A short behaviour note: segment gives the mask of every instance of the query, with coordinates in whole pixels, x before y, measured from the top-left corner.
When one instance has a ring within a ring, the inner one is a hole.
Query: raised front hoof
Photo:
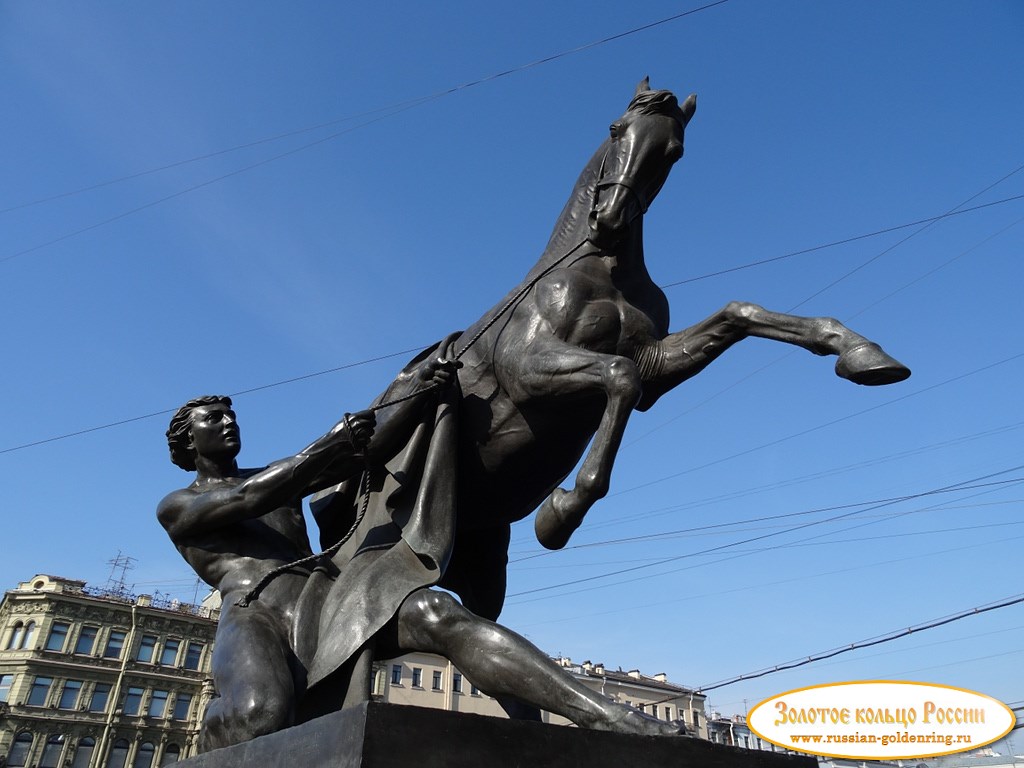
[[[836,374],[857,384],[871,386],[887,385],[903,381],[911,375],[911,370],[883,351],[880,346],[872,342],[867,342],[846,351],[840,355],[835,367]]]
[[[538,540],[546,549],[557,550],[563,548],[568,542],[572,534],[579,526],[582,520],[576,520],[572,514],[565,509],[567,500],[572,496],[562,488],[555,488],[551,494],[542,504],[535,517],[535,532]]]

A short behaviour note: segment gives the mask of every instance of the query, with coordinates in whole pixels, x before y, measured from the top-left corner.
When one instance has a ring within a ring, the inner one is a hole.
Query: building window
[[[140,687],[128,687],[124,702],[123,711],[125,715],[133,716],[137,716],[140,711],[144,689]]]
[[[160,656],[160,664],[167,666],[174,666],[180,645],[180,640],[166,640]]]
[[[25,625],[25,632],[20,647],[22,649],[31,649],[34,642],[37,627],[36,626],[35,622],[31,621]]]
[[[91,737],[84,737],[78,742],[71,768],[89,768],[95,747],[95,739]]]
[[[52,735],[47,738],[40,760],[38,764],[39,768],[59,768],[61,755],[63,751],[65,740],[64,735]]]
[[[442,690],[442,673],[439,671],[434,671],[432,677],[432,690],[438,691]]]
[[[126,632],[119,630],[112,630],[110,634],[103,654],[104,658],[120,658],[126,637]]]
[[[160,766],[166,766],[178,762],[180,758],[180,747],[175,744],[169,744],[164,750],[160,763]]]
[[[94,688],[90,700],[89,707],[89,711],[94,712],[103,712],[106,710],[112,685],[105,683],[97,683]]]
[[[452,686],[455,693],[462,693],[463,685],[463,678],[461,673],[457,672],[453,674],[453,682]]]
[[[402,676],[403,670],[402,665],[398,664],[392,665],[391,676],[391,685],[400,685],[402,681]]]
[[[169,692],[165,690],[154,690],[151,696],[148,709],[148,716],[152,718],[162,718],[165,716],[166,708],[169,696]]]
[[[65,622],[54,622],[51,628],[49,636],[46,643],[45,650],[52,651],[63,651],[70,628],[69,624]]]
[[[422,687],[422,669],[415,666],[412,670],[412,687],[417,688]]]
[[[119,739],[114,742],[105,768],[125,768],[126,761],[129,748],[129,742],[125,739]]]
[[[187,720],[192,699],[192,695],[188,693],[178,693],[176,696],[172,714],[173,719],[182,721]]]
[[[32,746],[33,738],[31,733],[23,731],[16,737],[8,755],[7,764],[10,768],[21,767],[26,765],[27,759]]]
[[[672,719],[671,716],[671,707],[669,706],[665,706],[665,718],[667,721]]]
[[[700,724],[700,715],[698,710],[692,710],[692,720],[694,728],[699,728]]]
[[[12,631],[5,649],[8,650],[16,650],[20,648],[24,633],[24,626],[22,622],[17,622],[13,627]]]
[[[651,709],[651,713],[654,718],[658,718],[658,705],[656,704],[652,704]]]
[[[187,646],[183,667],[188,670],[198,670],[200,667],[204,645],[199,643],[189,642]]]
[[[13,674],[4,674],[0,676],[0,703],[8,701],[10,690],[13,684]]]
[[[98,631],[98,627],[88,626],[83,626],[78,637],[75,648],[74,653],[79,654],[91,654],[93,651]]]
[[[471,692],[470,690],[471,695],[478,696],[480,695],[480,691],[476,685],[471,683]]]
[[[152,635],[143,635],[141,639],[136,658],[138,662],[147,663],[153,663],[155,651],[157,641],[157,637]]]
[[[30,706],[44,706],[52,683],[54,679],[47,677],[37,677],[33,680],[28,699],[26,703]]]
[[[133,764],[133,768],[151,768],[155,755],[155,745],[151,742],[143,742],[138,748]]]
[[[61,709],[76,709],[80,692],[83,685],[83,681],[71,680],[67,680],[64,684],[59,701],[58,706]]]
[[[643,703],[639,703],[637,704],[637,708],[641,713],[645,712],[645,704]]]

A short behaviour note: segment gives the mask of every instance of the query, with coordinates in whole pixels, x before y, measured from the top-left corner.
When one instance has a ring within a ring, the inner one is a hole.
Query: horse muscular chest
[[[620,291],[609,279],[574,270],[563,270],[553,274],[538,286],[536,301],[539,316],[547,327],[547,332],[566,343],[600,353],[621,355],[633,359],[638,351],[655,332],[655,323],[643,309],[628,302]]]

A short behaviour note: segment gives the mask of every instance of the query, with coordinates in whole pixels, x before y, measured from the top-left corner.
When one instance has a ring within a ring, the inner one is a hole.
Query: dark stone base
[[[813,757],[739,749],[690,738],[633,736],[415,707],[368,703],[245,743],[201,755],[176,764],[182,768],[250,768],[257,765],[272,768],[477,768],[621,768],[635,765],[649,768],[817,768]]]

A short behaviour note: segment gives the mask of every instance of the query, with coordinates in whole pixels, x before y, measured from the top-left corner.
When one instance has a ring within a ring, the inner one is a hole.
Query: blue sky
[[[118,551],[138,559],[128,578],[136,589],[192,598],[195,582],[153,518],[158,499],[190,479],[166,460],[164,415],[14,451],[19,446],[175,407],[197,393],[240,391],[420,347],[472,322],[521,278],[538,257],[577,174],[646,74],[654,86],[700,97],[683,158],[645,220],[650,273],[662,286],[987,203],[984,209],[668,288],[675,330],[696,322],[732,299],[841,319],[910,365],[915,375],[897,387],[861,389],[832,375],[832,361],[763,341],[747,341],[630,424],[611,488],[564,553],[541,554],[528,519],[514,531],[506,621],[548,652],[660,673],[686,685],[704,685],[1021,594],[1023,464],[1017,384],[1024,372],[1019,306],[1024,211],[1022,162],[1024,6],[1017,3],[760,3],[732,0],[674,21],[398,110],[393,108],[699,7],[665,2],[599,7],[586,2],[428,5],[402,2],[350,8],[316,3],[0,3],[3,186],[0,190],[0,317],[7,328],[0,463],[4,510],[0,583],[5,589],[42,571],[104,583]],[[836,680],[896,678],[963,686],[1015,703],[1023,700],[1024,607],[1018,604],[821,664],[719,689],[709,699],[722,712],[736,712],[782,690]],[[403,362],[399,356],[236,397],[249,466],[293,452],[380,391]]]

